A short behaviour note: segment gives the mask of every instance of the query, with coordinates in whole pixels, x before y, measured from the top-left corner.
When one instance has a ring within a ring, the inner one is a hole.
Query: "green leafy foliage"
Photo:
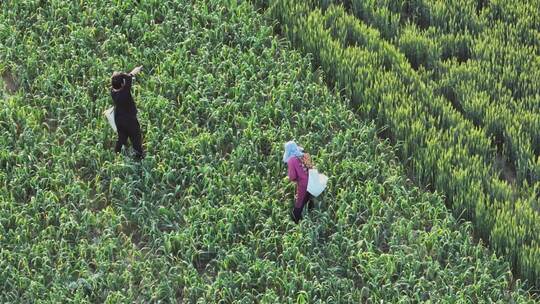
[[[233,1],[3,1],[0,6],[1,65],[21,84],[16,92],[3,94],[0,115],[0,302],[63,303],[176,302],[187,303],[237,303],[458,302],[532,302],[519,281],[514,280],[507,264],[470,239],[471,225],[458,223],[447,211],[440,195],[423,192],[407,181],[390,145],[376,137],[376,126],[362,122],[348,107],[346,99],[328,91],[319,72],[313,72],[309,61],[272,35],[272,30],[249,3]],[[111,103],[107,90],[112,70],[127,70],[140,63],[146,67],[134,86],[148,157],[140,163],[112,152],[115,136],[100,113]],[[283,141],[295,138],[311,152],[320,170],[332,177],[327,192],[300,225],[294,225],[288,216],[293,200],[293,186],[284,179],[285,169],[280,159]],[[376,59],[393,65],[392,56]],[[530,257],[536,252],[531,250],[522,253]]]
[[[473,221],[475,232],[509,260],[517,273],[527,279],[532,286],[539,285],[540,269],[531,269],[537,259],[529,254],[532,244],[538,244],[538,195],[539,191],[537,137],[538,108],[533,106],[538,95],[538,83],[528,80],[527,60],[532,67],[537,58],[532,55],[537,49],[535,45],[525,45],[513,35],[508,39],[503,36],[506,25],[489,20],[482,14],[478,15],[470,1],[457,1],[408,4],[407,13],[386,2],[350,1],[343,4],[339,1],[308,1],[301,3],[282,1],[269,1],[269,15],[279,21],[283,34],[296,46],[313,56],[315,62],[328,75],[327,80],[341,89],[352,99],[352,106],[361,117],[375,120],[378,126],[386,129],[385,136],[400,145],[399,156],[406,164],[416,181],[444,194],[455,215]],[[383,5],[397,14],[406,15],[395,35],[384,35],[387,28],[365,16],[377,16]],[[431,16],[429,24],[410,17],[411,6],[422,16]],[[522,91],[512,84],[516,79],[528,88]],[[514,99],[519,95],[528,95],[520,105]],[[495,57],[486,58],[497,52],[504,61],[500,64]],[[363,6],[362,13],[357,10],[354,3]],[[491,36],[500,37],[492,43],[488,40]],[[435,18],[441,14],[453,16],[448,18]],[[471,16],[470,20],[460,21],[462,16]],[[457,38],[453,47],[447,40]],[[540,15],[536,6],[533,16]],[[514,41],[523,48],[513,46]]]

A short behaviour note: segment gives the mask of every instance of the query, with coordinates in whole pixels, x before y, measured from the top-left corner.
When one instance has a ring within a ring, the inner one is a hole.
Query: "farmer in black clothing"
[[[141,160],[144,156],[142,145],[142,138],[140,126],[137,117],[137,110],[131,92],[133,77],[142,70],[142,66],[134,68],[130,73],[114,72],[111,81],[111,95],[115,105],[114,114],[118,135],[118,140],[114,151],[118,153],[121,151],[123,145],[127,145],[127,139],[129,138],[136,153],[136,158]]]

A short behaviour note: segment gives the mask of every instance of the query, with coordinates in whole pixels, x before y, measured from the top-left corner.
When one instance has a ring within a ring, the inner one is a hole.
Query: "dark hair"
[[[123,75],[119,73],[114,73],[111,79],[111,84],[112,88],[117,90],[121,88],[124,82]]]

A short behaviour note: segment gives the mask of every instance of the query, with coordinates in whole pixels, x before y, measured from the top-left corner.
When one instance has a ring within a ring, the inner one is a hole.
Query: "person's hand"
[[[131,71],[130,75],[131,73],[131,75],[135,75],[139,73],[140,73],[143,67],[144,66],[139,66],[135,68]]]

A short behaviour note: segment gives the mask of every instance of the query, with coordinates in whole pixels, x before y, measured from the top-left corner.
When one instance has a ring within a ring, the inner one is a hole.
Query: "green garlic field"
[[[473,215],[468,223],[444,203],[449,195],[444,187],[428,191],[409,180],[410,162],[420,167],[419,157],[403,165],[400,160],[414,147],[400,136],[407,131],[390,120],[392,107],[378,119],[363,114],[353,106],[360,95],[351,95],[352,90],[330,90],[326,84],[346,76],[330,73],[316,52],[300,45],[293,27],[281,27],[294,6],[285,0],[259,6],[259,2],[214,0],[170,1],[73,1],[9,0],[0,2],[0,282],[0,303],[501,303],[535,303],[534,282],[498,249],[488,246],[491,238],[473,238],[479,226]],[[147,157],[138,163],[126,152],[116,155],[113,150],[116,136],[101,113],[112,104],[109,88],[112,71],[128,71],[142,63],[144,71],[135,81],[134,89]],[[290,218],[295,186],[286,179],[286,166],[281,162],[283,143],[294,138],[310,152],[319,170],[330,176],[329,185],[315,209],[297,226]],[[380,139],[381,122],[402,142]],[[306,5],[297,21],[302,23],[313,7]],[[365,102],[366,113],[379,106]],[[466,193],[463,205],[477,198]],[[537,178],[524,170],[523,180]],[[426,186],[428,178],[419,177],[420,184]],[[378,67],[365,65],[367,74]]]

